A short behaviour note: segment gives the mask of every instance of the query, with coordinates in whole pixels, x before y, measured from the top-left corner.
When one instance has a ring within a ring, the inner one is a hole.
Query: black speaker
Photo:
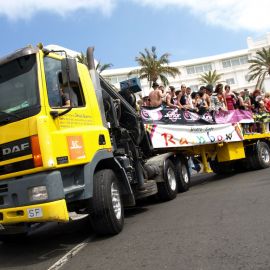
[[[120,82],[120,90],[122,91],[129,90],[134,93],[142,91],[140,81],[138,78],[134,78],[130,79]]]

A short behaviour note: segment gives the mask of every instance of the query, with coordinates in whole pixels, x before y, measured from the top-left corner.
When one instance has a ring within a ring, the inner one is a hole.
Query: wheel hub
[[[185,165],[180,166],[182,167],[182,175],[185,183],[188,184],[189,182],[189,178],[187,168]]]
[[[261,156],[265,163],[269,163],[270,159],[269,153],[267,149],[263,149],[262,151],[262,155]]]
[[[171,189],[174,190],[176,190],[177,184],[174,170],[172,169],[174,168],[169,167],[167,171],[167,175],[168,181],[169,184]]]
[[[115,215],[115,217],[119,220],[121,219],[122,213],[121,201],[120,197],[120,193],[118,188],[116,184],[114,183],[112,183],[111,188],[111,192],[112,204]]]

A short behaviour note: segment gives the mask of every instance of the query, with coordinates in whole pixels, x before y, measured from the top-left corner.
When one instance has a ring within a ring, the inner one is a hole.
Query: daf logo
[[[11,147],[7,147],[2,149],[2,155],[4,156],[15,153],[26,150],[26,148],[27,150],[30,146],[28,142],[27,143],[23,143],[19,145],[15,145]]]

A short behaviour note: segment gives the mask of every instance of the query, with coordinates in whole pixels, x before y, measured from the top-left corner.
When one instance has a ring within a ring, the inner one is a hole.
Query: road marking
[[[91,240],[91,238],[89,237],[79,244],[72,249],[48,269],[49,270],[57,270],[61,268],[73,257],[87,245]]]

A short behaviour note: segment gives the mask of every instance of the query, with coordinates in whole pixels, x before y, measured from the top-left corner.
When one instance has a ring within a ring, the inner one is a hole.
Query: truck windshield
[[[9,122],[18,121],[19,119],[28,117],[36,114],[40,109],[38,90],[37,77],[36,57],[33,53],[33,55],[29,55],[18,58],[0,66],[0,122]]]

